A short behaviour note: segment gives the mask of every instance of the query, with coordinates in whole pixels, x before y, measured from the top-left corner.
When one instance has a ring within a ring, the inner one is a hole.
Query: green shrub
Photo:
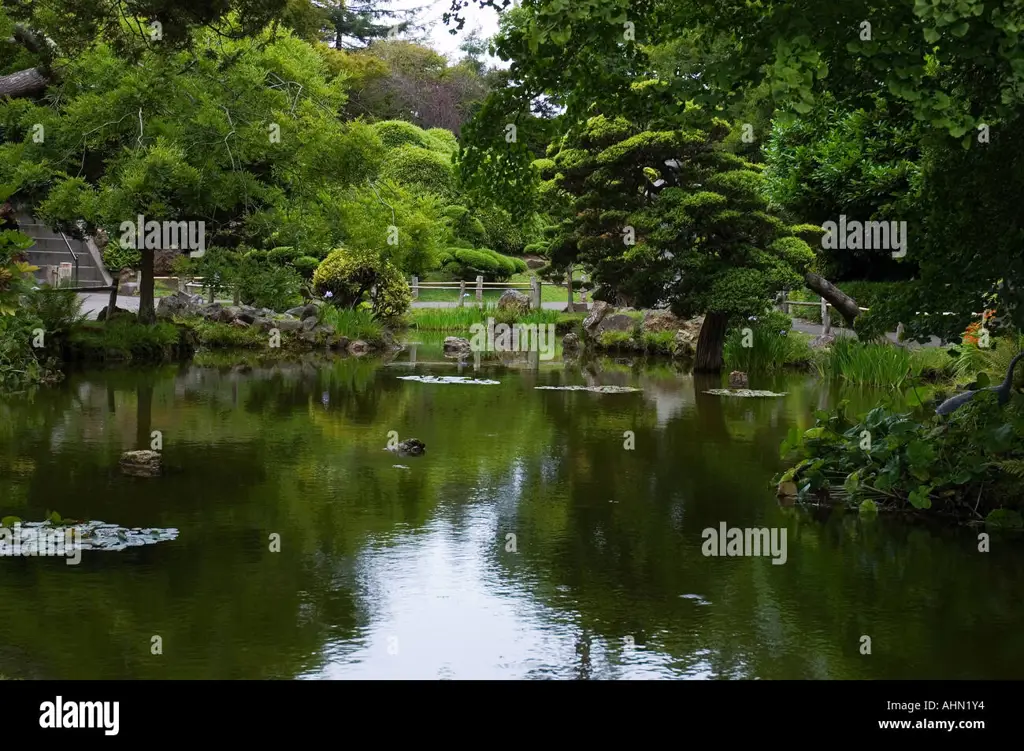
[[[468,247],[475,247],[486,243],[487,235],[482,223],[465,206],[453,205],[445,208],[444,214],[450,222],[452,232],[455,238],[469,243]]]
[[[283,246],[285,247],[277,247],[272,249],[267,252],[267,260],[272,263],[279,265],[285,265],[290,263],[296,258],[300,256],[301,252],[292,247]]]
[[[258,328],[251,327],[241,328],[223,323],[209,321],[202,319],[189,319],[183,323],[195,332],[198,343],[204,347],[213,348],[246,348],[253,349],[265,347],[267,341],[266,334]]]
[[[509,255],[521,255],[524,251],[528,241],[527,234],[522,222],[513,217],[505,210],[495,207],[485,207],[477,210],[476,214],[483,226],[487,234],[487,246],[501,253]]]
[[[504,281],[519,271],[520,267],[518,260],[525,268],[525,262],[502,255],[486,248],[472,249],[453,247],[446,251],[455,259],[444,264],[444,269],[460,279],[472,281],[478,276],[483,276],[486,281]]]
[[[68,342],[72,358],[91,361],[120,361],[159,362],[172,359],[175,355],[180,354],[181,332],[176,324],[161,322],[152,325],[140,324],[133,318],[115,318],[109,322],[88,322],[77,327],[70,332]]]
[[[325,297],[329,292],[331,304],[340,308],[354,308],[368,298],[374,315],[381,319],[390,319],[403,315],[411,303],[411,290],[400,270],[374,250],[355,248],[342,248],[334,251],[318,266],[313,276],[313,289],[318,296]],[[375,290],[371,296],[371,287]]]
[[[432,140],[424,130],[409,122],[396,120],[377,122],[372,126],[386,148],[394,149],[409,145],[426,149],[432,145]]]
[[[428,149],[411,146],[403,146],[388,152],[382,172],[382,177],[408,187],[431,193],[441,197],[448,197],[454,194],[455,180],[452,166],[443,155]]]
[[[237,273],[237,281],[240,300],[243,304],[269,308],[276,311],[282,311],[298,305],[301,301],[302,277],[295,269],[288,266],[277,266],[266,262],[266,255],[252,257],[246,256]]]
[[[38,290],[24,298],[24,309],[27,314],[39,320],[42,328],[47,334],[64,333],[88,317],[82,313],[82,300],[76,292],[68,289],[53,288],[48,285],[44,285]]]
[[[301,256],[292,260],[292,265],[303,278],[308,280],[312,278],[314,272],[322,260],[309,256]]]
[[[454,133],[444,128],[431,128],[425,131],[426,135],[430,140],[430,147],[448,154],[459,151],[459,143]]]

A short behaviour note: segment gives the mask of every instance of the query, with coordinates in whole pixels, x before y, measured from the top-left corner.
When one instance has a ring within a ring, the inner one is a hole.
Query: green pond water
[[[411,347],[391,362],[362,358],[237,370],[193,365],[76,373],[60,386],[0,401],[0,515],[38,521],[54,509],[66,518],[178,530],[176,539],[119,551],[83,551],[78,566],[57,557],[0,557],[0,674],[15,678],[381,678],[385,679],[658,678],[1024,678],[1024,545],[1014,537],[993,537],[991,553],[977,552],[977,531],[780,507],[769,480],[780,467],[778,447],[790,426],[811,427],[813,411],[846,397],[865,412],[880,396],[869,392],[840,393],[805,375],[751,379],[751,388],[789,393],[780,398],[740,399],[702,394],[723,380],[694,378],[667,367],[634,367],[608,360],[589,371],[552,362],[447,362],[436,343]],[[787,529],[786,559],[704,556],[702,530],[721,525]],[[123,476],[117,466],[122,451],[150,447],[152,431],[161,431],[165,472],[155,479]],[[426,455],[406,458],[385,451],[391,433],[425,442]],[[461,376],[498,381],[497,385],[439,384],[400,379],[407,375]],[[642,391],[608,394],[535,388],[566,385],[615,385]],[[861,654],[862,636],[871,638],[871,654]]]

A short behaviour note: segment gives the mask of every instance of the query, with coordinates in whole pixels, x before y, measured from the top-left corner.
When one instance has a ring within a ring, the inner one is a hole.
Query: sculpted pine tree
[[[580,262],[592,271],[598,299],[639,307],[667,306],[678,316],[706,315],[698,343],[695,366],[698,371],[719,372],[728,324],[762,313],[779,290],[800,286],[815,257],[806,241],[797,236],[797,230],[770,213],[761,192],[762,177],[756,167],[719,146],[729,131],[728,123],[691,111],[692,128],[659,130],[656,122],[645,129],[624,119],[591,118],[577,136],[567,136],[555,158],[555,185],[572,204],[549,249],[554,266]]]

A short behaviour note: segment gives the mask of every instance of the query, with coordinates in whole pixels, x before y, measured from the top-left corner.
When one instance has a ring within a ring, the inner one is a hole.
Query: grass
[[[725,365],[731,370],[738,370],[749,373],[770,373],[786,368],[807,368],[814,359],[814,354],[809,345],[810,336],[790,329],[785,336],[762,327],[753,329],[749,347],[744,347],[743,329],[737,328],[730,331],[725,341],[723,355]]]
[[[370,310],[364,308],[350,309],[339,308],[332,305],[321,305],[319,311],[319,323],[333,326],[336,334],[347,338],[351,341],[361,340],[373,345],[382,343],[384,338],[385,325],[375,318]]]
[[[486,324],[488,317],[494,318],[497,323],[517,323],[525,325],[534,324],[553,324],[557,327],[567,325],[571,328],[579,317],[580,322],[583,318],[574,314],[565,314],[552,310],[531,310],[525,315],[518,317],[497,309],[495,305],[486,304],[482,306],[471,305],[460,308],[426,308],[414,309],[410,311],[413,326],[418,330],[426,331],[467,332],[473,324]]]
[[[853,384],[900,389],[921,378],[924,362],[921,358],[914,357],[912,351],[907,348],[883,344],[861,342],[850,337],[838,337],[829,349],[823,352],[816,362],[819,373],[824,377],[843,380]]]
[[[176,320],[176,323],[194,332],[198,344],[204,347],[214,349],[262,349],[268,346],[268,334],[254,327],[236,327],[229,324],[214,322],[203,319],[188,318]]]
[[[71,359],[93,361],[161,361],[171,359],[186,349],[181,328],[171,323],[161,322],[151,325],[139,325],[133,317],[117,317],[108,323],[90,321],[80,324],[69,333],[67,343]]]

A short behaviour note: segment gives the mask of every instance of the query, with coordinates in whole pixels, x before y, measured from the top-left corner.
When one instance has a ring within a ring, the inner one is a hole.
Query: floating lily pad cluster
[[[474,385],[500,385],[499,381],[483,379],[474,379],[466,377],[452,376],[399,376],[399,379],[434,384],[451,384]]]
[[[144,528],[126,528],[100,521],[91,521],[86,523],[19,522],[8,529],[11,534],[10,544],[25,544],[35,541],[41,533],[54,530],[66,535],[68,530],[73,530],[73,542],[82,550],[97,550],[116,551],[173,540],[177,538],[179,533],[178,529]]]
[[[706,394],[750,398],[782,397],[788,395],[788,392],[779,393],[763,390],[737,389],[712,389],[702,392]]]
[[[640,389],[627,387],[607,385],[603,386],[584,386],[575,385],[571,386],[538,386],[534,389],[543,390],[580,391],[585,391],[597,393],[630,393],[642,391]]]

